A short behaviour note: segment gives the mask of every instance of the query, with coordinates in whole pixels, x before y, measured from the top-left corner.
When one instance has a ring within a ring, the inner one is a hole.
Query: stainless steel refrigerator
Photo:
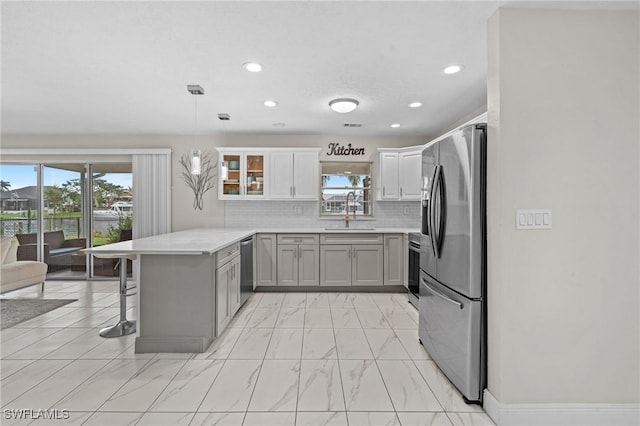
[[[467,402],[481,403],[483,390],[486,386],[486,177],[486,124],[474,124],[462,128],[451,135],[426,147],[422,155],[422,221],[421,232],[419,314],[419,339],[430,356],[462,394]]]

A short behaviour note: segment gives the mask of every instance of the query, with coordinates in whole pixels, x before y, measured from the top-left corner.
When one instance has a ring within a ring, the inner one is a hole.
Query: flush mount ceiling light
[[[357,100],[349,98],[339,98],[331,101],[329,103],[330,108],[336,112],[341,113],[347,113],[351,112],[357,108],[359,104]]]
[[[243,68],[248,71],[256,73],[261,71],[262,69],[262,65],[258,63],[252,62],[248,62],[244,64],[243,63]]]
[[[446,74],[454,74],[459,72],[463,69],[463,65],[457,64],[452,64],[454,65],[450,65],[444,68],[443,71]]]
[[[417,102],[412,102],[407,105],[411,108],[418,108],[422,106],[423,104],[421,102],[415,101]]]
[[[396,123],[394,123],[389,126],[392,128],[399,128],[400,126],[400,124]]]
[[[271,108],[275,107],[279,104],[275,101],[271,100],[266,100],[265,102],[264,100],[264,105]]]

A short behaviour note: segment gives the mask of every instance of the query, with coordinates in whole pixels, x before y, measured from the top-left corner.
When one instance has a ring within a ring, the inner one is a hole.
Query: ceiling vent
[[[229,121],[230,119],[230,115],[227,113],[219,113],[218,116],[219,120],[224,121]]]
[[[344,127],[355,128],[362,127],[362,124],[360,123],[344,123],[343,125]]]

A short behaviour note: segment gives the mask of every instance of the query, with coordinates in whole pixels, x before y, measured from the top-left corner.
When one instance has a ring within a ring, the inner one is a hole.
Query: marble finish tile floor
[[[4,410],[66,410],[67,419],[10,419],[3,410],[1,425],[138,425],[317,426],[351,426],[494,425],[479,406],[467,405],[418,342],[417,329],[418,314],[403,294],[335,293],[254,293],[232,320],[229,326],[204,354],[134,354],[134,335],[111,339],[99,338],[98,330],[117,321],[119,304],[116,281],[50,281],[42,295],[37,286],[9,293],[0,297],[74,298],[78,301],[7,329],[0,331],[0,406]],[[136,316],[135,296],[128,300],[130,319]]]

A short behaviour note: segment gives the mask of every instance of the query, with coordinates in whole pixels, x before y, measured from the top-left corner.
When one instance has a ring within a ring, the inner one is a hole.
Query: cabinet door
[[[256,270],[255,278],[256,286],[273,286],[277,285],[276,264],[276,234],[258,234],[256,238]]]
[[[302,244],[298,246],[299,254],[298,258],[299,268],[298,274],[299,276],[299,285],[315,286],[319,286],[319,269],[320,271],[319,263],[320,259],[319,250],[319,245],[306,245]]]
[[[230,274],[229,289],[229,314],[230,320],[240,307],[241,302],[240,283],[240,257],[238,256],[231,262],[232,266]]]
[[[229,282],[231,278],[231,271],[233,262],[229,262],[216,270],[216,335],[219,336],[224,331],[230,320],[229,297]]]
[[[320,245],[320,286],[347,286],[351,285],[352,266],[351,253],[351,245]]]
[[[403,241],[403,236],[400,234],[396,235],[384,235],[384,285],[401,285],[403,282],[404,273],[403,250],[404,246]]]
[[[244,184],[243,157],[242,152],[220,152],[220,171],[224,162],[227,168],[227,179],[222,179],[222,173],[219,174],[219,199],[239,199],[243,193],[243,189],[242,185]]]
[[[265,198],[267,197],[270,184],[268,178],[268,168],[269,156],[265,153],[255,153],[249,152],[244,155],[244,180],[243,184],[244,192],[244,196],[248,199],[261,198]]]
[[[399,191],[398,159],[399,153],[380,153],[380,175],[381,199],[386,200],[394,200],[399,198]]]
[[[409,250],[408,235],[404,234],[403,237],[403,256],[404,254],[403,263],[403,284],[408,290],[409,272]]]
[[[352,285],[383,285],[383,245],[352,245],[353,252],[352,281]]]
[[[293,183],[294,188],[293,190],[294,198],[301,199],[317,200],[319,191],[319,160],[317,152],[294,152],[293,167],[294,172]]]
[[[282,286],[298,286],[298,245],[277,245],[277,285]]]
[[[400,153],[399,158],[399,198],[402,200],[420,200],[422,155],[421,151]]]
[[[270,194],[270,199],[289,199],[293,198],[293,152],[270,152],[270,172],[269,176]]]

